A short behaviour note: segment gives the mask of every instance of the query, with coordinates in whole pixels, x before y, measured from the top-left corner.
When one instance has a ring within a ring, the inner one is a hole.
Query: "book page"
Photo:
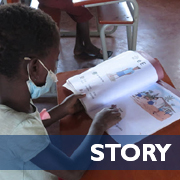
[[[100,64],[95,67],[88,70],[67,80],[65,87],[71,90],[75,93],[85,93],[86,97],[81,100],[85,107],[88,113],[89,112],[99,107],[103,107],[107,102],[112,102],[112,101],[124,96],[132,91],[156,82],[158,80],[158,76],[156,70],[149,61],[140,54],[140,53],[132,51],[128,51],[115,57]]]
[[[180,98],[171,92],[160,85],[155,83],[150,86],[147,86],[138,90],[136,90],[123,97],[120,98],[110,103],[108,103],[103,107],[110,107],[112,104],[116,104],[120,111],[122,116],[122,119],[119,123],[107,130],[108,135],[149,135],[154,133],[160,129],[172,123],[180,118]],[[100,109],[96,109],[88,114],[93,118],[94,116]],[[118,136],[112,136],[116,138],[115,140],[118,141]],[[143,138],[143,136],[137,136],[137,138]],[[134,141],[130,143],[135,143]],[[138,139],[138,141],[140,140],[142,139]]]

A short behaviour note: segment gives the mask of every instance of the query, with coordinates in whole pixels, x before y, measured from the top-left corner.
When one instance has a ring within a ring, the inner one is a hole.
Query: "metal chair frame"
[[[102,47],[103,55],[103,59],[106,60],[108,59],[107,51],[106,40],[105,41],[106,33],[106,29],[110,26],[114,25],[115,28],[117,28],[117,26],[126,26],[127,38],[128,46],[128,50],[132,50],[134,51],[136,50],[137,36],[138,24],[139,12],[139,8],[137,3],[136,0],[130,0],[126,1],[128,7],[131,14],[133,18],[133,24],[105,24],[101,25],[100,31],[100,35]],[[118,2],[124,2],[124,0],[119,0],[121,1],[115,1]]]

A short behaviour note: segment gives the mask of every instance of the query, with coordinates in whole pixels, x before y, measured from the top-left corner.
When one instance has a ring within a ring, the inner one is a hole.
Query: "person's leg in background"
[[[83,52],[91,56],[92,56],[103,59],[103,56],[101,50],[97,47],[93,45],[90,38],[89,21],[93,16],[86,7],[78,6],[77,7],[73,6],[72,0],[68,0],[66,5],[66,9],[65,10],[73,20],[77,23],[76,28],[76,40],[74,49],[74,53],[75,55],[79,55],[83,53]],[[108,51],[108,56],[109,58],[112,54],[112,51]]]
[[[79,55],[83,53],[84,52],[88,54],[93,56],[94,54],[94,56],[99,54],[100,53],[100,49],[93,45],[90,39],[89,27],[89,23],[87,20],[86,22],[78,23],[77,22],[76,29],[76,41],[75,45],[74,52],[75,55]]]
[[[97,47],[93,45],[90,39],[89,26],[89,21],[93,16],[89,11],[87,8],[80,6],[75,7],[72,2],[72,0],[38,0],[40,4],[39,3],[39,8],[50,15],[56,22],[59,27],[60,19],[60,14],[61,10],[66,11],[69,16],[77,23],[76,28],[76,37],[74,50],[74,54],[77,55],[84,53],[89,54],[87,55],[92,56],[103,59],[102,51]],[[112,56],[112,51],[108,51],[108,57]],[[59,16],[57,15],[59,12]]]
[[[100,49],[93,45],[90,39],[89,25],[89,21],[85,21],[87,22],[77,23],[76,30],[76,41],[75,45],[74,52],[75,55],[79,55],[83,53],[83,52],[89,55],[89,56],[93,56],[97,58],[103,59],[102,51]],[[108,56],[109,58],[112,54],[112,51],[108,51]]]
[[[43,4],[39,3],[38,9],[39,8],[40,9],[52,17],[52,19],[56,22],[58,27],[60,28],[60,22],[61,14],[61,10],[59,9],[53,8],[46,6]]]

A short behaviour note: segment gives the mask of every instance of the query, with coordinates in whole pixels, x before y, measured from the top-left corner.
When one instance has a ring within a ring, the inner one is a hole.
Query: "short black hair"
[[[13,4],[5,5],[0,6],[0,73],[10,78],[14,77],[19,70],[20,64],[24,57],[33,57],[42,58],[46,56],[51,48],[58,46],[60,40],[59,31],[55,23],[50,16],[39,10],[34,9],[25,5],[18,3]]]

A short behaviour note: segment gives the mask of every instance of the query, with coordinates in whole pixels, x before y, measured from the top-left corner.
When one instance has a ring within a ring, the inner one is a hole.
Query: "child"
[[[49,126],[54,122],[69,114],[73,114],[81,110],[78,99],[84,97],[84,95],[72,95],[66,98],[63,103],[57,106],[49,112],[51,118],[43,121],[43,125],[36,107],[31,102],[32,97],[37,97],[47,91],[53,82],[57,80],[54,73],[55,63],[58,57],[59,51],[59,32],[54,22],[50,17],[39,10],[32,9],[28,7],[18,4],[0,6],[0,94],[0,126],[1,128],[0,135],[7,135],[5,136],[0,136],[0,179],[15,180],[57,180],[59,176],[64,179],[79,179],[85,170],[76,170],[72,171],[66,170],[70,167],[76,167],[79,160],[86,156],[86,149],[90,149],[90,144],[86,137],[81,144],[73,154],[69,157],[64,154],[51,143],[48,137],[44,126]],[[121,119],[120,114],[114,105],[110,108],[106,108],[99,112],[93,120],[89,130],[88,135],[102,135],[106,129],[117,123]],[[84,158],[85,168],[90,162]],[[50,173],[49,170],[57,170]],[[58,169],[64,169],[62,172]]]

